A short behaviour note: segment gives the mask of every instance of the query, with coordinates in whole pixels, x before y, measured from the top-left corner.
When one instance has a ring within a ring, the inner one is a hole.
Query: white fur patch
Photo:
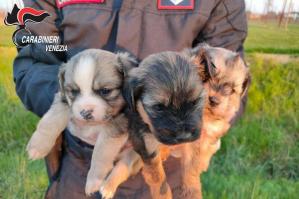
[[[107,113],[107,109],[108,107],[106,101],[101,98],[102,97],[95,96],[92,89],[93,87],[93,83],[95,72],[96,63],[95,62],[91,57],[85,57],[80,59],[74,72],[74,80],[77,85],[80,89],[80,97],[79,97],[74,101],[73,106],[73,113],[76,118],[81,118],[80,113],[83,110],[92,110],[92,114],[94,118],[94,121],[102,121],[104,120]]]
[[[92,85],[94,77],[95,69],[95,64],[93,59],[89,57],[85,58],[80,59],[78,64],[75,70],[74,75],[74,80],[76,84],[80,87],[80,90],[83,95],[87,94],[91,94],[92,90]]]

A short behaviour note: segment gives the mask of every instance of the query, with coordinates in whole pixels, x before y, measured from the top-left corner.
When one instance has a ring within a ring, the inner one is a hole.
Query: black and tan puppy
[[[138,68],[132,69],[129,73],[129,77],[126,82],[124,90],[124,95],[126,100],[130,106],[129,117],[129,130],[134,148],[141,156],[144,162],[143,173],[145,180],[150,186],[151,193],[153,198],[172,198],[171,191],[166,181],[165,175],[162,164],[161,157],[159,154],[159,147],[161,144],[172,145],[193,141],[198,139],[201,129],[201,119],[205,96],[203,85],[197,73],[197,67],[193,62],[192,58],[181,53],[171,52],[161,52],[163,53],[154,54],[148,57],[141,62]]]

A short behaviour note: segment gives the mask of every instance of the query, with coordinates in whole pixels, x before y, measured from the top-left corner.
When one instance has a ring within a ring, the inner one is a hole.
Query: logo
[[[19,33],[21,32],[27,35],[31,35],[31,32],[26,28],[26,24],[29,22],[38,23],[43,21],[46,17],[50,16],[50,14],[43,10],[37,10],[33,8],[27,7],[21,9],[20,10],[16,4],[15,4],[11,13],[8,13],[4,21],[5,24],[9,26],[16,25],[17,25],[17,27],[16,31],[12,34],[12,39],[14,43],[17,47],[23,47],[27,45],[29,43],[24,43],[20,41],[19,42],[17,38],[18,34]]]
[[[185,0],[169,0],[176,5],[177,5]]]
[[[193,10],[194,8],[194,0],[157,0],[157,6],[159,10]]]

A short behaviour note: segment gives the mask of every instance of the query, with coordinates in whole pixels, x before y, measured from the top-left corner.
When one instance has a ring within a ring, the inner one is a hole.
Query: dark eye
[[[223,94],[226,95],[231,95],[232,94],[234,90],[233,90],[232,86],[228,85],[224,85],[223,89],[222,90]]]
[[[104,88],[102,88],[96,91],[99,95],[104,96],[106,96],[110,94],[112,90],[113,89]]]
[[[197,105],[200,100],[200,98],[197,99],[190,102],[192,106],[193,104],[193,106]]]
[[[162,111],[163,110],[165,106],[162,104],[157,104],[152,107],[157,111]]]
[[[80,90],[78,89],[72,89],[71,92],[72,96],[75,97],[79,95],[80,94]]]

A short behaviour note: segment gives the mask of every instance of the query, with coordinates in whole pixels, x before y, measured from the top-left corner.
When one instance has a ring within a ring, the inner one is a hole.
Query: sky
[[[245,0],[246,4],[246,9],[252,11],[256,13],[263,13],[265,10],[265,5],[267,1],[268,0]],[[283,6],[284,0],[272,0],[273,2],[273,11],[277,12],[281,12],[283,8]],[[293,11],[295,11],[299,12],[299,0],[292,0],[293,7],[292,8]],[[288,4],[289,3],[292,1],[290,0],[288,0]]]
[[[22,7],[23,5],[23,1],[21,0],[0,0],[0,9],[4,9],[6,11],[11,11],[13,7],[14,3],[15,3],[19,6],[17,7]]]
[[[257,13],[263,13],[265,9],[265,4],[267,0],[245,0],[247,9]],[[18,3],[18,5],[22,5],[22,0],[0,0],[0,8],[7,10],[13,9],[12,8],[12,4],[13,6],[14,2]],[[273,0],[273,11],[278,12],[282,10],[284,0]],[[288,0],[288,2],[292,1],[294,5],[293,7],[293,11],[298,11],[299,13],[299,0]],[[110,0],[106,0],[108,1]]]

